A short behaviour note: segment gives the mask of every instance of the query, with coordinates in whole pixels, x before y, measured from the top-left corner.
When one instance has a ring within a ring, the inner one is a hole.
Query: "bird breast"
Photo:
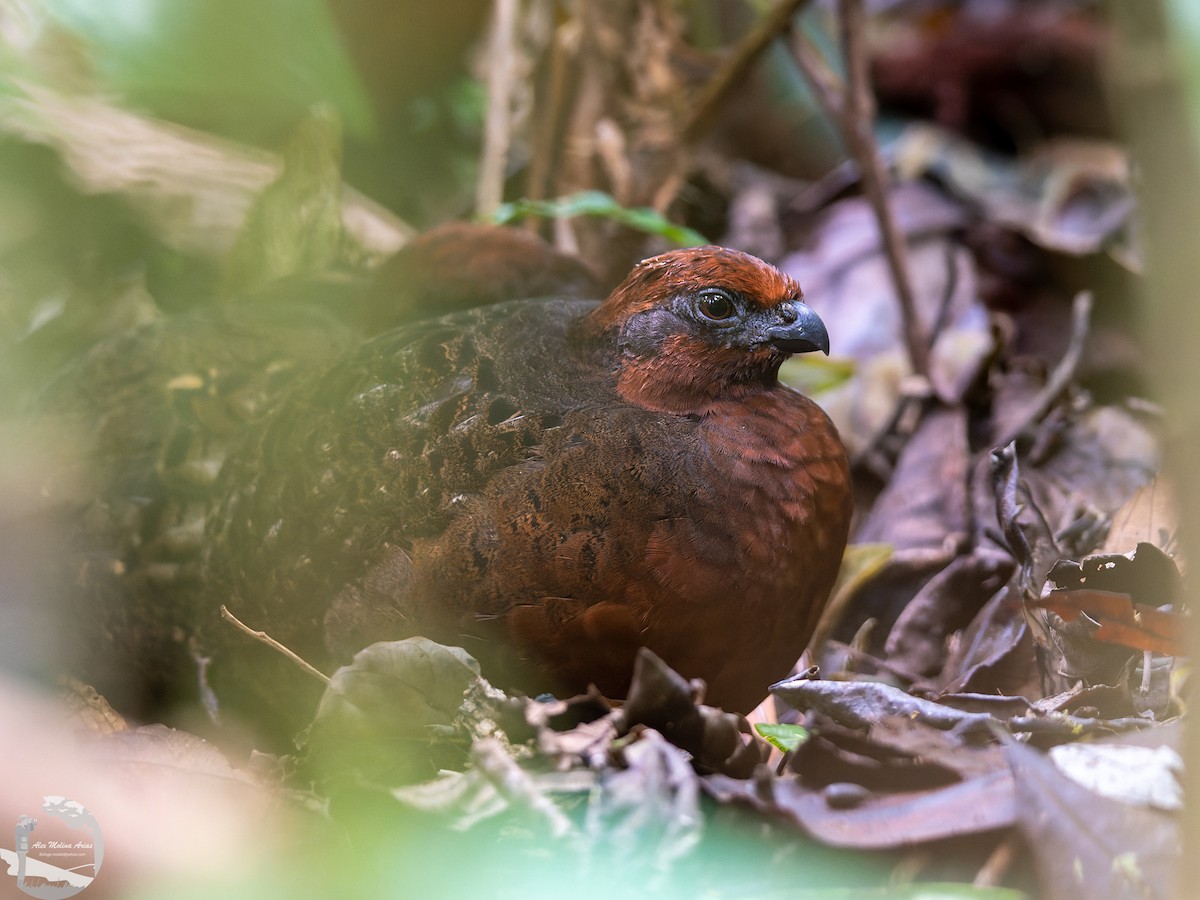
[[[750,612],[774,618],[788,611],[796,591],[814,581],[831,581],[828,571],[836,572],[849,523],[850,505],[846,455],[827,416],[811,399],[779,386],[742,400],[720,404],[697,424],[697,444],[703,456],[701,477],[708,487],[702,508],[693,508],[687,520],[661,523],[652,542],[654,570],[664,583],[676,586],[682,596],[730,603],[731,594]]]
[[[657,578],[672,589],[656,606],[646,631],[646,645],[656,648],[682,672],[708,682],[708,701],[726,708],[749,710],[761,700],[767,685],[785,676],[806,646],[835,581],[849,528],[852,502],[847,457],[830,420],[814,402],[786,388],[777,387],[745,399],[719,405],[698,424],[698,435],[706,453],[707,480],[713,492],[706,506],[685,520],[660,523],[652,540],[651,566]],[[690,620],[696,627],[680,627]]]

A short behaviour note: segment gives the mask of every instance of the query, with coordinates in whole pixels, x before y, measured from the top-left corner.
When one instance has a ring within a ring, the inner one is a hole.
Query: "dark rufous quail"
[[[576,692],[592,684],[613,698],[626,691],[638,647],[649,647],[685,676],[704,679],[709,703],[744,712],[754,707],[803,652],[836,576],[850,523],[851,487],[846,453],[830,420],[813,401],[778,383],[778,369],[789,354],[828,349],[827,332],[793,280],[753,256],[717,246],[673,251],[641,262],[605,300],[545,299],[502,302],[402,326],[342,352],[343,338],[329,335],[314,359],[329,359],[310,374],[291,374],[297,345],[260,334],[260,371],[241,382],[246,407],[235,417],[209,412],[225,429],[191,493],[158,477],[143,503],[158,510],[156,525],[141,512],[137,548],[126,545],[113,578],[148,580],[145,558],[166,525],[189,547],[173,551],[189,577],[170,586],[171,614],[154,616],[148,603],[107,617],[105,632],[138,631],[125,652],[145,655],[138,641],[170,639],[181,658],[199,660],[218,700],[269,710],[303,676],[219,619],[220,604],[326,670],[371,642],[420,634],[465,648],[482,661],[485,677],[530,691]],[[172,401],[203,409],[206,385],[187,373],[219,370],[181,352]],[[162,475],[188,455],[148,441],[142,460]],[[288,673],[284,683],[242,667],[248,659]]]

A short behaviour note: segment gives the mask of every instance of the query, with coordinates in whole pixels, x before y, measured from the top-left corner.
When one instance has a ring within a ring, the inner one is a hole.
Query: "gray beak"
[[[798,300],[779,306],[778,312],[782,321],[769,327],[767,331],[769,342],[775,347],[788,353],[803,353],[819,350],[828,355],[830,347],[828,334],[822,319],[807,305]]]

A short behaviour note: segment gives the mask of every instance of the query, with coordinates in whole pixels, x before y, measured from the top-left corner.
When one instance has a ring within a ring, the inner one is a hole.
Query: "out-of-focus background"
[[[1200,489],[1192,471],[1200,387],[1196,356],[1200,197],[1196,145],[1200,91],[1200,13],[1190,0],[876,0],[869,2],[450,0],[0,0],[0,830],[50,793],[82,801],[107,833],[105,867],[89,896],[366,894],[605,895],[653,890],[681,896],[783,896],[799,887],[872,887],[911,878],[956,881],[957,897],[997,889],[1064,897],[1105,880],[1054,881],[1052,859],[1004,861],[1039,844],[1017,810],[971,829],[960,820],[970,806],[1035,803],[1025,794],[983,793],[914,830],[885,811],[914,786],[880,747],[924,764],[922,789],[971,780],[995,762],[936,763],[949,748],[907,735],[859,745],[834,727],[799,753],[837,769],[811,796],[877,768],[864,825],[825,819],[777,786],[754,791],[612,751],[613,770],[564,765],[563,782],[509,780],[485,796],[448,779],[335,794],[294,775],[289,758],[230,759],[182,731],[138,730],[57,679],[85,654],[61,610],[97,573],[77,556],[68,508],[95,517],[95,456],[142,443],[136,407],[89,428],[106,401],[102,379],[74,405],[51,402],[63,373],[140,328],[208,309],[318,310],[338,326],[288,346],[313,367],[401,308],[418,308],[451,274],[429,262],[383,264],[418,234],[453,219],[521,227],[582,261],[600,294],[637,260],[676,245],[712,241],[749,250],[795,275],[834,336],[831,360],[790,362],[782,377],[811,393],[834,415],[854,461],[859,505],[844,601],[812,651],[823,670],[923,691],[1046,701],[1027,637],[1001,597],[1025,562],[994,515],[1003,494],[986,476],[989,449],[1015,439],[1030,492],[1019,497],[1080,560],[1150,542],[1180,561],[1195,532]],[[1187,701],[1173,674],[1152,703],[1134,696],[1149,676],[1131,669],[1053,713],[1110,720],[1178,721]],[[1085,851],[1045,839],[1043,851],[1094,860],[1127,856],[1145,868],[1128,882],[1158,895],[1170,889],[1173,861],[1148,860],[1159,831],[1096,830]],[[1116,816],[1043,788],[1046,816]],[[1118,668],[1153,652],[1135,636],[1119,650]],[[488,745],[473,756],[474,773],[497,761]],[[564,797],[566,819],[547,811],[547,797]],[[645,822],[633,795],[655,801]],[[914,352],[913,320],[930,346]],[[99,736],[83,753],[79,730]],[[0,871],[0,898],[16,883]]]

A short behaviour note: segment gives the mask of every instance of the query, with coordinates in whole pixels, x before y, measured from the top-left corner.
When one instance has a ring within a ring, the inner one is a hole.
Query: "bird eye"
[[[699,296],[698,307],[702,315],[711,320],[720,321],[730,318],[735,312],[734,305],[728,296],[721,291],[705,291]]]

